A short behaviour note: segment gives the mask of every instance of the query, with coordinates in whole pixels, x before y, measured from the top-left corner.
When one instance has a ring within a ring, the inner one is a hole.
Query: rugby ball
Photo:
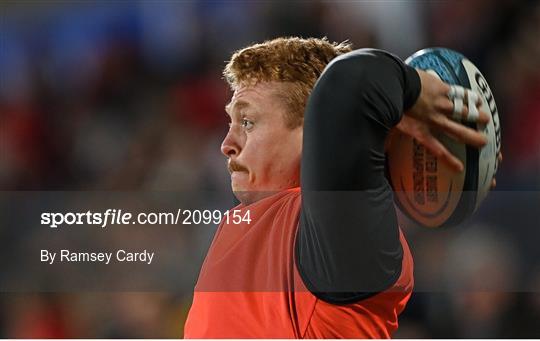
[[[476,210],[487,195],[498,166],[497,156],[501,146],[501,133],[498,112],[494,97],[485,78],[474,64],[460,53],[446,48],[429,48],[417,52],[406,60],[407,64],[418,69],[426,70],[450,85],[458,85],[478,92],[482,98],[482,110],[492,116],[488,125],[466,122],[461,123],[485,133],[489,142],[481,149],[460,143],[443,134],[435,135],[446,148],[463,162],[464,172],[456,172],[428,151],[425,147],[409,136],[398,132],[391,137],[387,151],[388,173],[397,205],[402,212],[418,224],[428,227],[437,227],[458,225]]]

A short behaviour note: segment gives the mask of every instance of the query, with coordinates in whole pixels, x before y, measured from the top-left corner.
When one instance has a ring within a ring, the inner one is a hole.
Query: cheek
[[[301,156],[301,147],[295,145],[295,141],[285,140],[279,140],[281,144],[274,143],[265,160],[266,168],[268,171],[268,175],[275,177],[274,180],[281,181],[281,180],[289,182],[292,178],[296,178],[299,176],[299,172]]]
[[[258,188],[272,188],[272,189],[293,187],[299,184],[299,173],[302,147],[301,145],[302,139],[301,132],[292,135],[290,131],[274,131],[269,134],[262,134],[252,138],[245,146],[243,160],[248,167],[250,171],[249,181]]]

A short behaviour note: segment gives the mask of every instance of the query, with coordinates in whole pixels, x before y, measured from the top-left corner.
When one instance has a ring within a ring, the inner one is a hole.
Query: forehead
[[[281,105],[279,93],[283,90],[283,85],[278,82],[260,82],[254,85],[241,85],[236,88],[230,102],[225,106],[225,110],[230,114],[232,114],[246,108],[252,108],[256,110],[272,110]]]

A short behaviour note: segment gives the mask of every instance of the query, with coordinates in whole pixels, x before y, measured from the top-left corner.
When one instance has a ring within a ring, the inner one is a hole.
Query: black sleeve
[[[391,54],[379,50],[361,49],[342,55],[331,62],[318,80],[308,101],[305,114],[303,148],[301,172],[302,206],[299,228],[296,241],[296,262],[301,276],[308,289],[321,299],[333,303],[351,303],[385,290],[395,283],[401,272],[402,251],[391,189],[385,177],[384,141],[390,129],[400,121],[402,112],[414,104],[420,92],[420,80],[416,71]]]

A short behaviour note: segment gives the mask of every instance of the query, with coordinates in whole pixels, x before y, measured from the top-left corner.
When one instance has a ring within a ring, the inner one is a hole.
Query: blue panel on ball
[[[408,63],[410,66],[424,70],[434,70],[440,77],[444,82],[451,84],[459,84],[459,80],[457,79],[456,74],[449,63],[443,60],[438,54],[432,50],[417,56],[414,56]]]
[[[456,52],[451,50],[442,48],[435,49],[443,59],[444,58],[449,63],[453,70],[456,75],[459,75],[463,70],[462,61],[465,57],[459,53]]]

